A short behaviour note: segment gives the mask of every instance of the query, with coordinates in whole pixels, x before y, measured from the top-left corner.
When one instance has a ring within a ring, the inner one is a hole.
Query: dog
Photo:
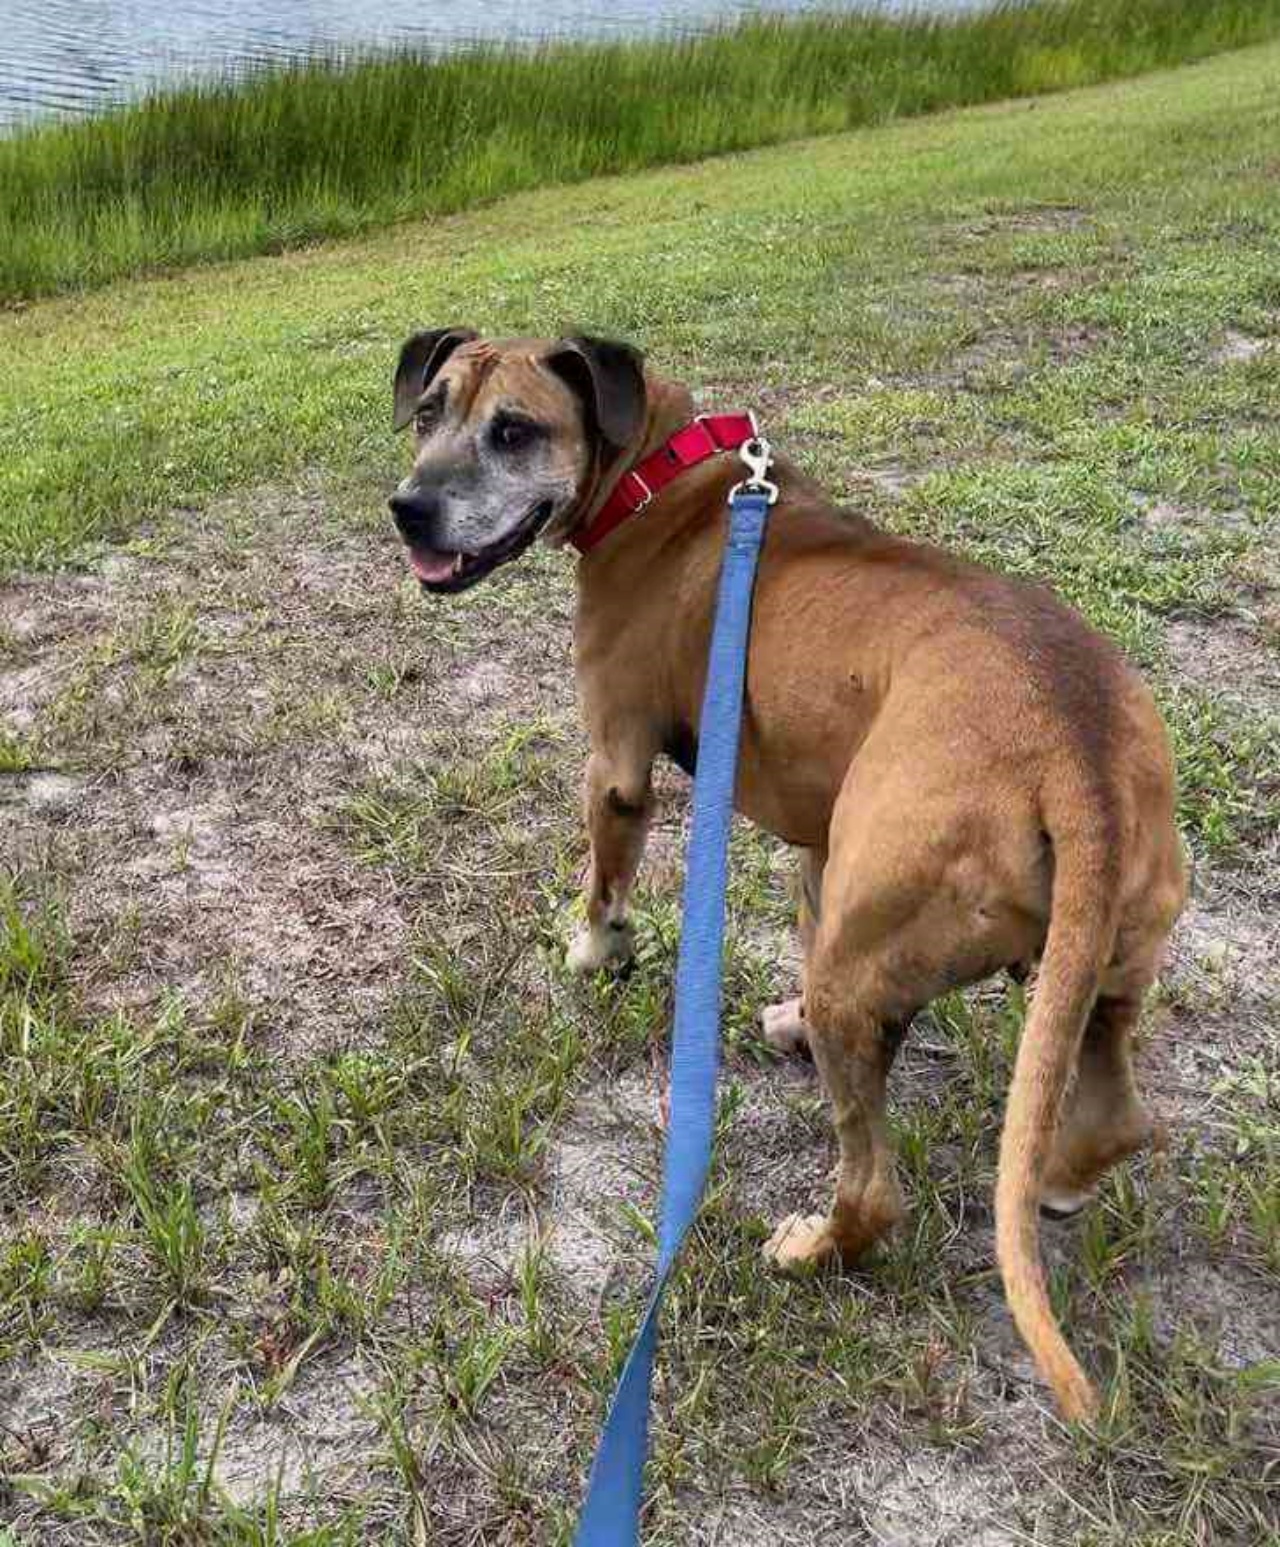
[[[859,1257],[904,1214],[885,1120],[886,1076],[910,1019],[938,995],[1003,971],[1038,974],[1007,1097],[995,1199],[997,1256],[1011,1313],[1062,1413],[1073,1421],[1096,1415],[1099,1398],[1055,1322],[1039,1253],[1037,1208],[1062,1217],[1084,1207],[1107,1168],[1149,1142],[1154,1128],[1133,1084],[1131,1038],[1187,891],[1168,735],[1148,688],[1115,647],[1046,590],[995,574],[936,547],[891,535],[835,504],[781,456],[772,475],[780,489],[761,555],[752,619],[736,809],[801,852],[802,997],[765,1012],[765,1034],[776,1047],[810,1049],[830,1103],[839,1145],[839,1174],[828,1213],[783,1220],[764,1250],[783,1269]],[[588,973],[632,954],[628,901],[654,806],[651,769],[661,753],[692,773],[730,486],[744,475],[725,421],[696,416],[689,391],[648,371],[632,346],[598,338],[484,340],[465,327],[416,333],[402,348],[394,382],[394,426],[414,428],[413,468],[389,501],[414,572],[428,593],[459,593],[541,541],[580,548],[574,667],[590,748],[584,798],[591,853],[584,928],[569,948],[569,966]]]

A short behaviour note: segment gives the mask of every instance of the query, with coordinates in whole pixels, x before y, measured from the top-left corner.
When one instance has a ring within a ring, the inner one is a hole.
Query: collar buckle
[[[635,468],[628,471],[627,477],[642,491],[640,500],[632,507],[632,513],[637,514],[644,510],[652,501],[654,497],[654,491],[640,473]]]
[[[767,475],[772,467],[772,448],[765,438],[757,434],[738,448],[738,456],[748,469],[749,477],[732,487],[728,495],[728,502],[731,506],[740,493],[763,495],[770,506],[776,502],[779,493],[777,485],[768,479]]]

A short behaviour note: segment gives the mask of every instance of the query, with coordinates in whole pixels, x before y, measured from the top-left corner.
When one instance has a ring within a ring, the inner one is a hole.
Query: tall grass
[[[0,301],[102,282],[123,274],[279,249],[416,215],[449,212],[520,189],[714,154],[951,106],[1064,88],[1169,65],[1280,33],[1280,0],[1001,0],[986,10],[948,18],[860,13],[759,19],[703,36],[606,44],[556,44],[524,51],[487,47],[435,58],[409,54],[303,64],[250,79],[184,88],[80,122],[32,128],[0,142]]]

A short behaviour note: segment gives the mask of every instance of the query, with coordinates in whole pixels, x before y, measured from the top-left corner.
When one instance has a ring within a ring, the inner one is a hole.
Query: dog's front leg
[[[567,962],[573,971],[588,973],[611,963],[625,963],[633,954],[633,932],[628,915],[628,901],[645,842],[653,806],[651,782],[652,756],[617,756],[594,751],[588,762],[585,785],[585,811],[591,846],[590,874],[586,893],[586,924],[570,945]]]

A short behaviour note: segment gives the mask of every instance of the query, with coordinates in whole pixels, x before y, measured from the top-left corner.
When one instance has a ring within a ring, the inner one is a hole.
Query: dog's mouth
[[[430,548],[408,539],[410,567],[424,589],[436,593],[448,594],[460,592],[479,582],[498,567],[517,558],[527,549],[550,519],[555,508],[552,500],[544,500],[533,507],[518,525],[491,544],[474,551],[453,551]]]

